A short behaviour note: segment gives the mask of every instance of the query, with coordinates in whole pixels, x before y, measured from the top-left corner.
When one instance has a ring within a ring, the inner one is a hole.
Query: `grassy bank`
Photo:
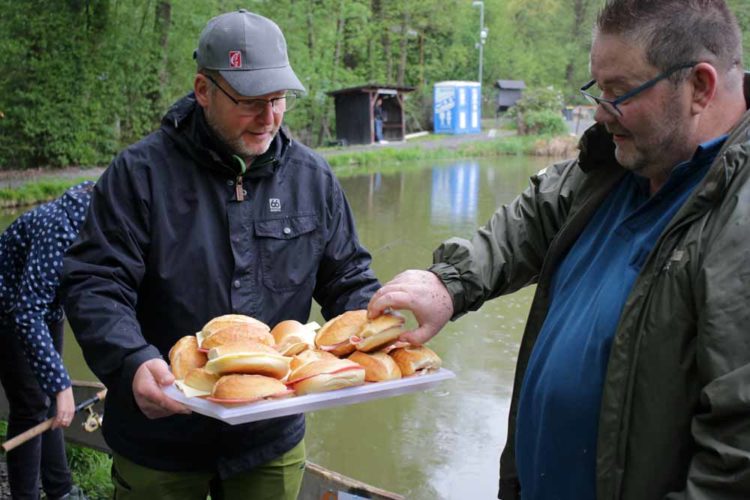
[[[375,170],[381,171],[385,167],[400,169],[406,164],[415,164],[421,161],[469,158],[490,158],[508,155],[551,156],[573,156],[577,139],[565,136],[559,137],[535,136],[506,136],[495,139],[468,140],[456,144],[442,145],[440,139],[418,141],[413,144],[379,147],[359,150],[323,149],[318,150],[327,160],[338,176],[343,177],[365,173]],[[0,188],[0,208],[11,208],[31,205],[51,200],[59,196],[69,187],[85,180],[95,179],[95,175],[67,180],[42,177],[23,184],[18,187]]]
[[[73,482],[81,488],[91,500],[107,499],[112,498],[113,490],[110,477],[111,459],[107,454],[86,448],[68,444],[66,450],[69,465],[73,478]],[[0,439],[4,441],[7,429],[7,421],[0,419]]]

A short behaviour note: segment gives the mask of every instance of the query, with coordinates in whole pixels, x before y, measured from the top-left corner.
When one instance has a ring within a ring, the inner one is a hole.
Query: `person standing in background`
[[[74,240],[83,222],[94,182],[84,182],[67,190],[61,197],[25,213],[13,222],[0,236],[0,379],[9,404],[7,439],[11,438],[54,416],[53,428],[8,452],[7,457],[9,483],[13,499],[39,499],[39,475],[48,500],[85,498],[79,488],[73,485],[67,461],[62,427],[68,427],[73,419],[75,407],[71,381],[62,361],[64,319],[59,293],[64,253]]]
[[[380,143],[384,142],[383,135],[383,117],[382,98],[378,96],[375,103],[374,112],[375,138],[376,142]]]

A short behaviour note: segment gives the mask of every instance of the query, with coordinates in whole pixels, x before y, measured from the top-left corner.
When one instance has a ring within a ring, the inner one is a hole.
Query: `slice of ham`
[[[411,344],[407,342],[401,341],[397,341],[392,344],[383,348],[382,351],[386,353],[386,354],[391,352],[393,350],[400,348],[411,346]]]

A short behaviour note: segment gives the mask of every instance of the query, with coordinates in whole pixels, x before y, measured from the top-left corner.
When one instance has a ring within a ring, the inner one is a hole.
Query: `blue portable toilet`
[[[445,81],[434,84],[434,132],[448,134],[473,134],[481,132],[481,87],[478,82],[464,81]]]

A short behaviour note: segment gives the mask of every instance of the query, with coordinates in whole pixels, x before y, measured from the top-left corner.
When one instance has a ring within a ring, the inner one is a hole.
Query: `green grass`
[[[32,181],[13,188],[0,188],[0,207],[4,208],[31,205],[52,200],[62,195],[64,191],[70,187],[86,180],[91,180],[91,178],[79,178],[77,179],[50,179]]]

